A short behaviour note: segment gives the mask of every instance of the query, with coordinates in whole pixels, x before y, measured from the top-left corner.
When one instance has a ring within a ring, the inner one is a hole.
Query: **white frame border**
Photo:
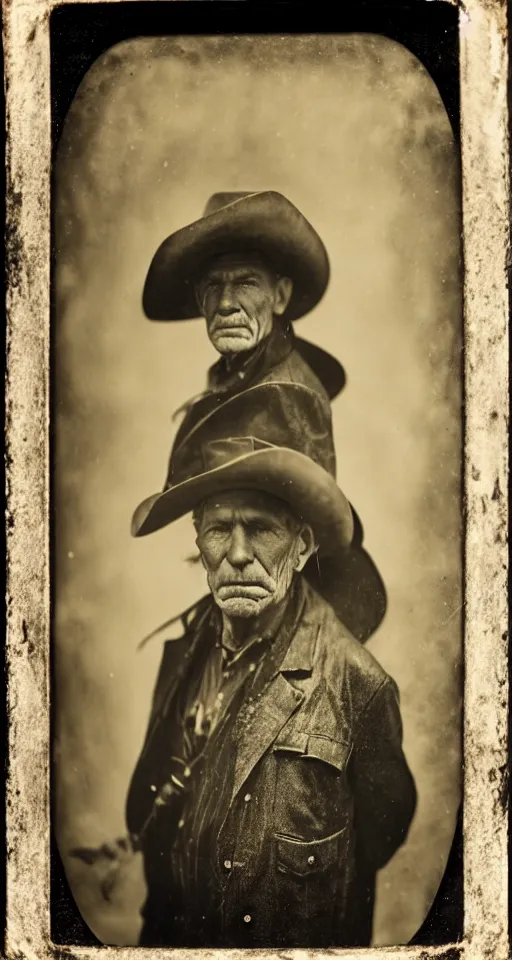
[[[507,878],[508,872],[507,776],[508,683],[507,553],[508,495],[508,361],[509,141],[507,101],[508,58],[506,0],[467,0],[459,6],[462,179],[463,187],[466,572],[465,578],[464,813],[464,941],[440,947],[401,947],[327,951],[328,957],[391,958],[466,960],[508,960]],[[49,17],[58,0],[13,0],[3,8],[8,142],[7,153],[7,367],[6,390],[7,461],[8,641],[9,771],[7,789],[7,907],[6,958],[36,960],[61,957],[108,960],[122,951],[128,960],[148,957],[148,948],[55,946],[50,939],[49,794],[49,384],[50,250],[50,56]],[[199,951],[154,950],[152,956],[191,960]],[[244,959],[250,951],[204,951],[201,957]],[[318,960],[319,951],[285,951],[287,959]],[[285,955],[282,951],[257,950],[258,958]]]

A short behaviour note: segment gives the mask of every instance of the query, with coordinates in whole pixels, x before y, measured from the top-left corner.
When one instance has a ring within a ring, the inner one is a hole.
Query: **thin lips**
[[[233,332],[246,331],[249,329],[244,326],[219,326],[213,330],[213,333],[223,332],[221,333]]]
[[[268,587],[262,583],[256,582],[236,582],[232,583],[228,583],[222,584],[219,588],[219,590],[230,590],[257,589],[269,592],[268,591]]]
[[[262,588],[267,589],[267,585],[259,581],[229,581],[231,582],[226,582],[220,585],[222,587],[234,587],[253,586]]]

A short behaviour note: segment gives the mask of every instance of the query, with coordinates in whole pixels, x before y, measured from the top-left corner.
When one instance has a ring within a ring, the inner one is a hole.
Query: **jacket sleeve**
[[[126,802],[125,815],[129,833],[137,835],[152,808],[155,797],[153,787],[161,785],[165,777],[166,765],[169,755],[169,749],[167,740],[168,732],[163,715],[169,700],[174,694],[175,681],[183,664],[185,655],[195,641],[212,606],[209,594],[181,615],[184,632],[179,638],[165,643],[162,657],[152,697],[149,721],[141,752],[131,779]]]
[[[358,850],[370,869],[375,870],[385,865],[405,840],[416,808],[416,788],[402,749],[402,724],[400,712],[398,690],[392,678],[387,678],[382,683],[365,708],[359,721],[351,760],[354,795],[354,812]]]

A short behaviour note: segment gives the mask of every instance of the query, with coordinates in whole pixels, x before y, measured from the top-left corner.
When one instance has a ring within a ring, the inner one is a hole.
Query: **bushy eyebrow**
[[[252,279],[262,279],[263,274],[255,270],[238,271],[234,270],[229,272],[232,273],[231,281],[242,281]],[[199,281],[199,285],[202,286],[212,282],[223,281],[224,277],[224,271],[213,271],[207,273],[205,277]]]
[[[277,515],[273,516],[264,515],[255,510],[251,511],[243,512],[241,520],[248,527],[260,524],[271,530],[289,529],[295,527],[295,519],[291,517]],[[202,524],[204,528],[218,524],[218,525],[227,526],[237,522],[237,517],[233,515],[230,509],[227,507],[209,515],[203,515],[202,520]]]

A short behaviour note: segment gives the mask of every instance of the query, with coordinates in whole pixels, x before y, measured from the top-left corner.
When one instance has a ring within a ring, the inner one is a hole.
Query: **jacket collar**
[[[288,630],[292,634],[290,642],[282,661],[275,674],[311,674],[313,665],[317,637],[319,630],[318,618],[315,618],[315,593],[300,573],[296,579],[292,601],[295,617],[288,606],[284,614],[283,628],[286,629],[286,621],[291,616],[293,624],[288,621]],[[180,639],[185,640],[189,637],[182,661],[176,673],[167,677],[159,698],[159,707],[152,713],[148,738],[150,739],[151,729],[162,715],[167,712],[170,703],[187,670],[194,669],[194,661],[196,656],[205,645],[212,645],[214,637],[221,638],[221,619],[220,612],[210,595],[207,595],[191,609],[195,616],[188,618],[189,610],[182,615],[184,631]]]
[[[282,661],[258,701],[257,707],[250,722],[238,729],[234,779],[231,799],[232,802],[257,763],[275,740],[286,723],[300,707],[306,695],[289,681],[286,674],[310,674],[312,670],[318,627],[311,616],[312,594],[300,575],[295,586],[293,601],[294,613],[290,621],[280,627],[291,634],[290,643]]]
[[[311,674],[313,668],[314,656],[317,638],[320,626],[314,610],[315,605],[313,592],[303,577],[299,574],[299,588],[301,592],[302,608],[295,633],[292,637],[290,644],[281,664],[279,672],[284,674],[293,673],[302,673]]]

